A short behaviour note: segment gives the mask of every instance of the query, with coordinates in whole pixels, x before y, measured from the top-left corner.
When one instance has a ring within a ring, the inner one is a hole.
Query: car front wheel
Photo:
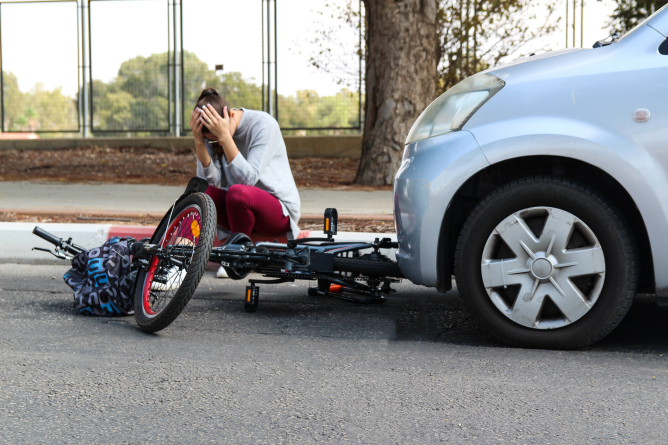
[[[497,189],[481,201],[468,218],[460,234],[455,255],[455,273],[460,294],[475,317],[484,329],[503,342],[523,347],[568,349],[586,346],[600,340],[617,326],[629,310],[636,291],[639,269],[633,237],[621,213],[601,194],[582,184],[564,178],[550,177],[532,177],[512,182]]]

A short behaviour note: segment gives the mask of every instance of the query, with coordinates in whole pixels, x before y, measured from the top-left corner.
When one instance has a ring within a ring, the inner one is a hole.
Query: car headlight
[[[485,74],[479,74],[467,78],[450,89],[431,103],[412,126],[407,138],[406,144],[451,132],[460,130],[479,108],[502,88],[506,83],[497,77]]]

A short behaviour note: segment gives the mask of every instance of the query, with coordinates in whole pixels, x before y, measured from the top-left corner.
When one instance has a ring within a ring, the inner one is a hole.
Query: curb
[[[0,263],[59,264],[68,264],[55,258],[45,252],[32,250],[33,247],[53,248],[51,244],[32,234],[32,230],[37,226],[55,235],[66,239],[72,236],[73,242],[87,249],[93,248],[101,245],[108,239],[114,236],[131,236],[137,239],[149,237],[154,233],[155,226],[143,226],[95,224],[41,223],[9,222],[0,222]],[[335,240],[348,241],[373,242],[375,238],[389,237],[396,242],[396,234],[384,233],[380,234],[367,232],[342,232],[335,236]],[[271,241],[286,242],[286,237],[270,237],[255,233],[251,235],[252,242]],[[324,237],[324,233],[316,231],[301,231],[299,238],[315,237]],[[382,249],[382,253],[395,260],[394,251]],[[221,245],[217,239],[215,245]]]

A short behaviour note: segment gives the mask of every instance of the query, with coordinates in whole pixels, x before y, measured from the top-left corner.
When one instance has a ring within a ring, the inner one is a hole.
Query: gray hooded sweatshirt
[[[289,217],[291,230],[288,234],[288,239],[296,239],[300,231],[297,224],[300,217],[300,197],[289,165],[286,147],[277,121],[266,112],[242,109],[243,113],[233,138],[240,153],[229,164],[224,154],[219,161],[210,144],[206,142],[206,147],[212,159],[210,165],[205,169],[197,159],[197,176],[206,180],[210,185],[227,190],[231,185],[239,184],[258,187],[276,197],[281,204],[283,215]],[[231,233],[218,225],[218,239],[224,239]]]

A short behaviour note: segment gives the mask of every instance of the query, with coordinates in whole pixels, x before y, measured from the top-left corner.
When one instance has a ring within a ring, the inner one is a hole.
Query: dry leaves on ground
[[[177,185],[185,186],[190,178],[196,174],[196,158],[191,150],[179,150],[144,148],[107,148],[91,147],[59,150],[0,150],[0,181],[15,181],[28,180],[55,181],[72,183],[95,182],[142,184]],[[353,184],[359,162],[359,158],[298,158],[289,160],[297,187],[333,187],[360,190],[392,189],[390,186],[380,187],[357,186]]]

